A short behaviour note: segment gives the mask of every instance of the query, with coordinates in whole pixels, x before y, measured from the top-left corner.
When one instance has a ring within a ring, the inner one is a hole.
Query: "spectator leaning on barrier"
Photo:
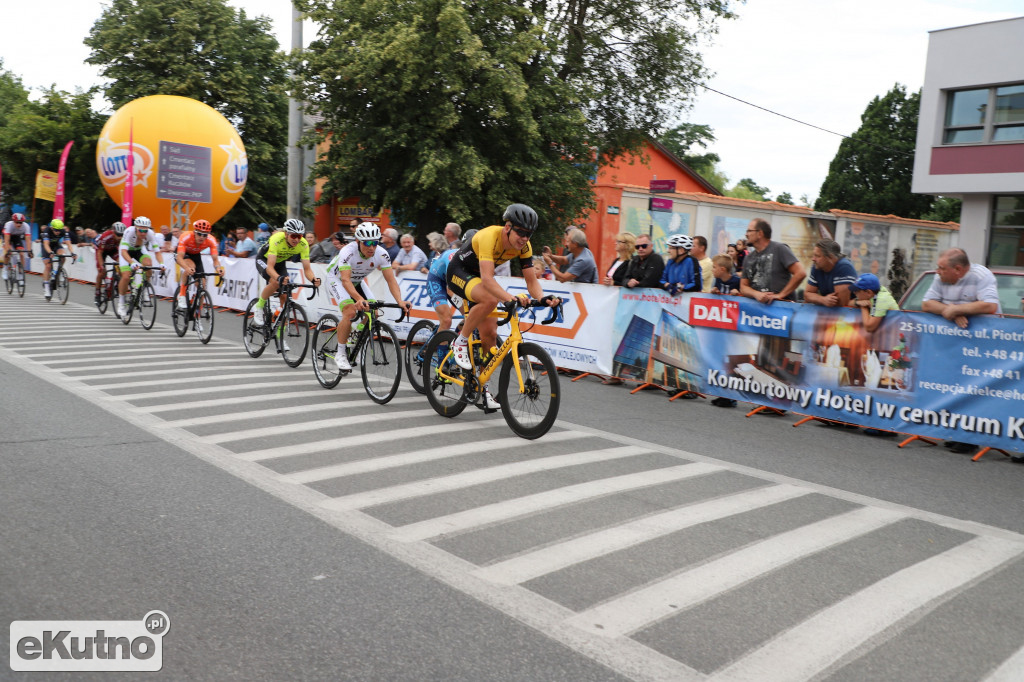
[[[693,245],[693,239],[686,235],[677,234],[670,237],[667,241],[670,259],[666,262],[660,282],[661,287],[674,296],[684,292],[701,292],[702,282],[699,261],[689,253]]]
[[[244,258],[255,257],[258,247],[255,241],[248,236],[248,231],[243,227],[239,227],[234,229],[234,241],[228,244],[225,248],[224,255],[239,258]]]
[[[616,250],[616,258],[608,268],[602,281],[604,285],[621,286],[624,284],[624,278],[630,261],[635,251],[636,236],[631,233],[623,232],[615,236]]]
[[[664,267],[663,257],[653,251],[653,243],[649,235],[640,234],[636,239],[635,249],[637,254],[630,261],[624,277],[624,285],[628,288],[660,288],[660,282]]]
[[[939,257],[936,274],[930,287],[923,297],[922,311],[939,315],[965,329],[969,326],[968,317],[980,314],[1002,314],[995,277],[991,271],[979,264],[971,264],[965,250],[954,248],[942,252]],[[955,453],[970,454],[978,448],[975,444],[947,440],[944,445]]]
[[[310,263],[329,263],[344,244],[344,233],[339,230],[326,239],[317,242],[310,250]]]
[[[838,243],[830,239],[822,239],[815,244],[812,255],[812,266],[804,292],[805,302],[830,307],[847,307],[850,303],[851,295],[850,286],[857,280],[857,273],[851,261],[841,253]]]
[[[887,313],[891,310],[899,311],[899,306],[895,299],[887,288],[881,285],[877,276],[871,273],[866,273],[859,276],[849,288],[855,297],[854,306],[860,308],[863,326],[866,332],[872,333],[878,329]]]
[[[736,275],[734,270],[735,266],[733,259],[727,254],[718,254],[711,259],[712,263],[712,272],[714,279],[712,288],[710,293],[730,295],[740,295],[740,277]]]
[[[747,236],[753,249],[743,260],[743,267],[741,281],[741,294],[768,305],[776,300],[793,300],[794,292],[807,275],[803,266],[789,247],[783,243],[771,241],[772,228],[764,219],[752,219],[748,227]]]
[[[690,253],[693,257],[697,259],[700,266],[702,282],[701,292],[705,293],[710,293],[713,285],[714,279],[712,272],[712,261],[711,257],[707,255],[707,240],[704,236],[698,235],[693,237],[693,246]]]
[[[560,282],[596,283],[597,277],[596,263],[593,254],[589,249],[586,236],[583,231],[573,227],[566,234],[565,239],[566,247],[569,253],[564,270],[558,268],[554,261],[554,256],[548,252],[543,257],[555,279]]]
[[[392,262],[392,267],[397,271],[408,271],[413,272],[417,271],[427,263],[427,256],[414,242],[414,237],[410,234],[401,235],[401,245],[396,257]]]

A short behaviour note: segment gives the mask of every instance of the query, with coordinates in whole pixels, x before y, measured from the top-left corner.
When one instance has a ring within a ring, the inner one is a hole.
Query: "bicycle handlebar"
[[[312,284],[301,284],[293,283],[288,277],[288,281],[284,283],[279,283],[279,288],[286,291],[278,291],[279,294],[285,295],[293,289],[300,288],[308,288],[313,289],[307,299],[308,300],[312,300],[315,296],[319,286]]]
[[[200,278],[204,278],[208,276],[216,276],[217,280],[215,286],[220,286],[224,278],[219,273],[213,272],[194,272],[188,277],[191,279],[199,280]]]
[[[504,320],[499,320],[498,325],[508,324],[518,307],[531,308],[550,307],[545,300],[530,300],[526,306],[520,306],[518,297],[510,301],[498,305],[506,313]],[[546,325],[554,323],[562,313],[562,303],[560,302],[557,306],[551,307],[547,318],[540,323]]]
[[[402,312],[396,323],[401,323],[406,318],[407,314],[405,307],[399,304],[375,300],[366,300],[369,310],[376,310],[382,308],[393,308],[400,309]]]

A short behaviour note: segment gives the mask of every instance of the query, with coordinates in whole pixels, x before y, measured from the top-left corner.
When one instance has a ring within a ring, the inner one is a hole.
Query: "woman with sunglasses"
[[[253,310],[253,323],[257,326],[264,325],[264,312],[268,298],[276,293],[282,281],[287,282],[288,278],[287,261],[301,261],[306,280],[319,287],[320,280],[316,278],[310,264],[310,249],[305,237],[305,227],[302,221],[295,219],[290,219],[285,222],[283,231],[274,233],[259,251],[256,260],[257,271],[267,283],[261,292],[256,306]]]
[[[484,348],[494,347],[497,337],[497,319],[488,317],[498,304],[518,298],[521,305],[527,305],[531,296],[537,300],[544,298],[544,293],[532,264],[532,250],[530,238],[538,226],[538,214],[531,208],[523,204],[513,204],[507,207],[503,215],[504,225],[495,225],[481,229],[472,239],[466,241],[452,259],[447,270],[447,284],[456,307],[461,307],[463,300],[469,307],[462,330],[452,345],[455,362],[465,369],[472,367],[468,349],[468,339],[478,327]],[[518,258],[529,295],[522,293],[515,296],[504,290],[494,277],[495,267]],[[499,405],[485,388],[486,401],[489,408],[496,409]],[[555,308],[561,301],[552,295],[547,304]]]
[[[369,309],[361,285],[365,277],[375,269],[380,270],[394,299],[410,313],[411,303],[402,299],[398,282],[387,251],[381,244],[381,232],[379,227],[373,223],[365,222],[356,227],[354,235],[356,240],[343,246],[327,266],[328,288],[332,296],[338,303],[341,314],[337,332],[337,339],[348,340],[352,321],[358,313]],[[336,359],[339,369],[346,372],[352,369],[347,353],[338,353]]]

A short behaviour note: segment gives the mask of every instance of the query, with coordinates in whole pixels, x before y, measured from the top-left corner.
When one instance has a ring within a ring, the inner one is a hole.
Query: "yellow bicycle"
[[[518,299],[500,305],[490,316],[504,318],[499,324],[510,324],[508,336],[501,346],[485,353],[478,338],[470,339],[470,355],[473,367],[466,371],[455,363],[451,346],[457,335],[452,331],[440,331],[432,337],[423,351],[423,385],[432,408],[440,415],[451,418],[461,413],[468,404],[487,411],[483,388],[500,366],[499,385],[497,397],[503,416],[512,431],[522,438],[536,439],[548,432],[557,417],[560,400],[559,381],[555,365],[549,354],[539,344],[523,341],[516,312],[519,306]],[[543,324],[551,324],[561,315],[560,305],[553,308]],[[548,307],[545,301],[531,301],[526,308]]]

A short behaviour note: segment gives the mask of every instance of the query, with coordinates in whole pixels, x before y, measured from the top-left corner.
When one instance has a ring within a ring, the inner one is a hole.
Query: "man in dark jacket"
[[[629,288],[660,288],[660,282],[664,268],[663,258],[659,254],[654,253],[652,239],[647,235],[642,234],[637,237],[635,247],[637,254],[629,262],[625,276],[625,286]]]

